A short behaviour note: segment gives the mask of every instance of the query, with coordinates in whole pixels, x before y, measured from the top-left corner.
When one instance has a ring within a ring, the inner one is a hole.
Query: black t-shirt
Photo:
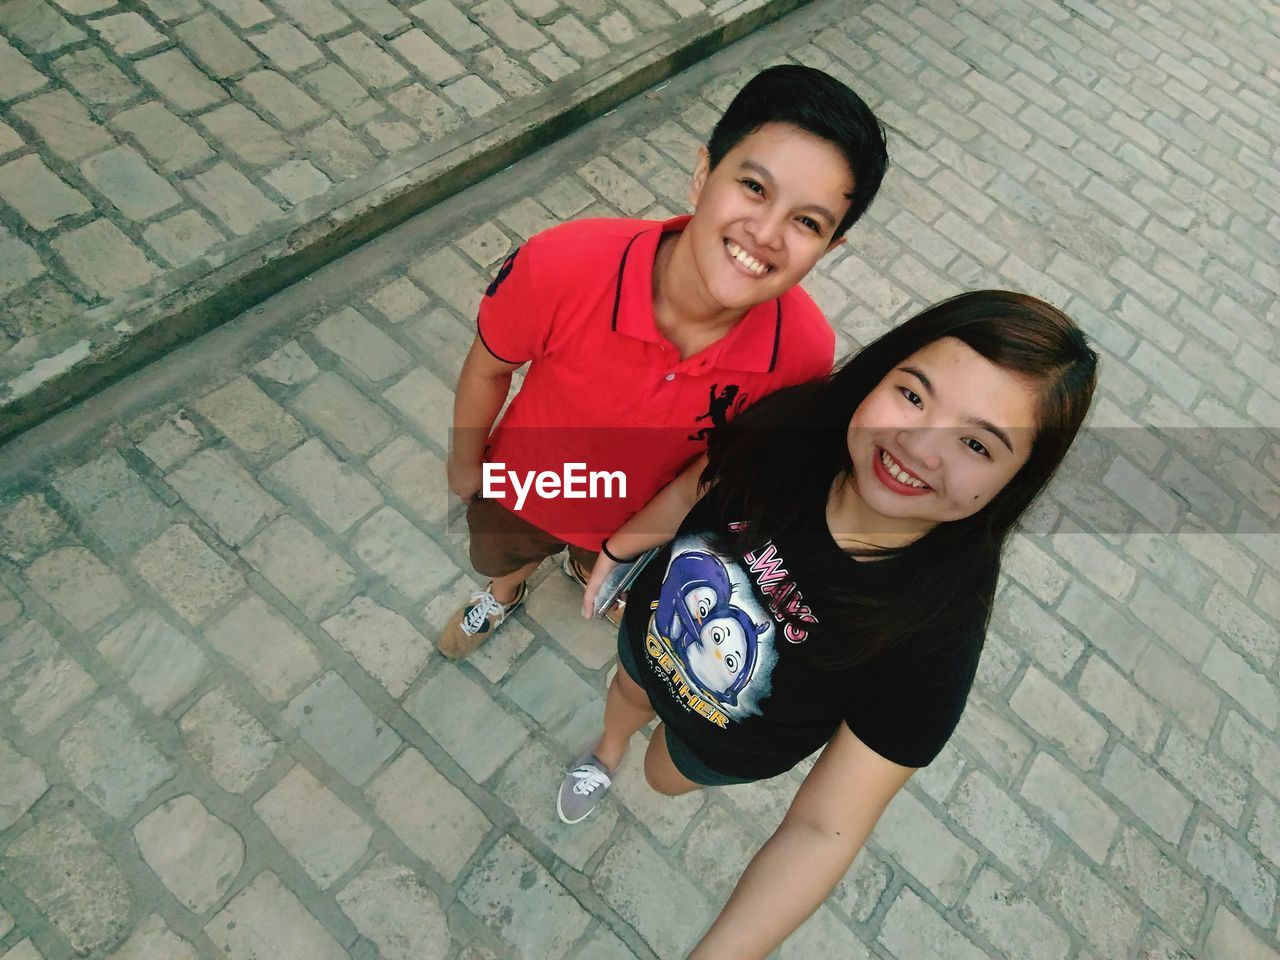
[[[867,563],[843,554],[826,529],[825,511],[817,508],[804,529],[735,558],[715,530],[714,489],[689,513],[672,542],[645,568],[630,591],[622,630],[640,668],[641,680],[659,717],[713,769],[734,776],[764,778],[782,773],[827,743],[842,721],[870,748],[892,762],[911,767],[925,766],[935,758],[955,729],[973,681],[983,641],[982,623],[956,623],[952,636],[928,644],[903,641],[870,662],[845,670],[818,669],[801,657],[801,646],[824,628],[824,599],[819,582],[806,582],[803,572],[814,551],[828,551],[834,564],[847,563],[849,577],[865,576]]]

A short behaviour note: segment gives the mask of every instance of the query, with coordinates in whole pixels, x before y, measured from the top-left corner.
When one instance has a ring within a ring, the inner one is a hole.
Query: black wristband
[[[617,557],[607,548],[607,539],[601,543],[600,552],[604,554],[607,558],[616,563],[623,564],[634,562],[634,558],[630,560]]]

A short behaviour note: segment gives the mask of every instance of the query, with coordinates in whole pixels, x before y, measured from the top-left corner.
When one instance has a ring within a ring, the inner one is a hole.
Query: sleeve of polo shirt
[[[537,295],[536,240],[525,244],[508,256],[496,273],[481,299],[478,313],[477,330],[482,343],[495,358],[508,363],[524,363],[543,355],[549,333],[552,311],[547,297]]]

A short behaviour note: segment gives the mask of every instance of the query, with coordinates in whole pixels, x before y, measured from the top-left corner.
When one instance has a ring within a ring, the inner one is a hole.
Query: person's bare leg
[[[491,580],[490,591],[497,600],[505,605],[510,603],[515,597],[520,586],[539,566],[540,561],[535,561],[509,574],[499,577],[495,577]]]
[[[701,789],[702,785],[692,781],[679,772],[670,756],[667,746],[665,726],[660,723],[651,737],[646,751],[644,767],[647,781],[654,790],[667,796],[675,796]]]
[[[655,713],[644,690],[619,666],[607,693],[604,716],[604,731],[594,751],[596,758],[611,771],[616,770],[626,752],[631,736],[654,717]]]

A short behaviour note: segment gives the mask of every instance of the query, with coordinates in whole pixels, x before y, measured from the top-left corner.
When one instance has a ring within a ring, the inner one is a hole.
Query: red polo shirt
[[[798,287],[753,308],[723,338],[684,360],[656,327],[652,299],[652,272],[660,235],[683,229],[687,216],[665,222],[622,219],[572,221],[534,236],[505,262],[479,304],[479,338],[495,357],[509,363],[530,363],[523,383],[491,437],[486,455],[496,499],[532,524],[566,542],[593,550],[705,448],[710,430],[774,390],[829,374],[834,356],[834,333],[813,300]],[[543,471],[563,478],[569,463],[583,464],[581,471],[571,467],[569,486],[549,480],[529,486],[521,504],[517,487]],[[626,479],[624,498],[615,475],[610,488],[601,477],[591,492],[590,473],[622,472]]]

